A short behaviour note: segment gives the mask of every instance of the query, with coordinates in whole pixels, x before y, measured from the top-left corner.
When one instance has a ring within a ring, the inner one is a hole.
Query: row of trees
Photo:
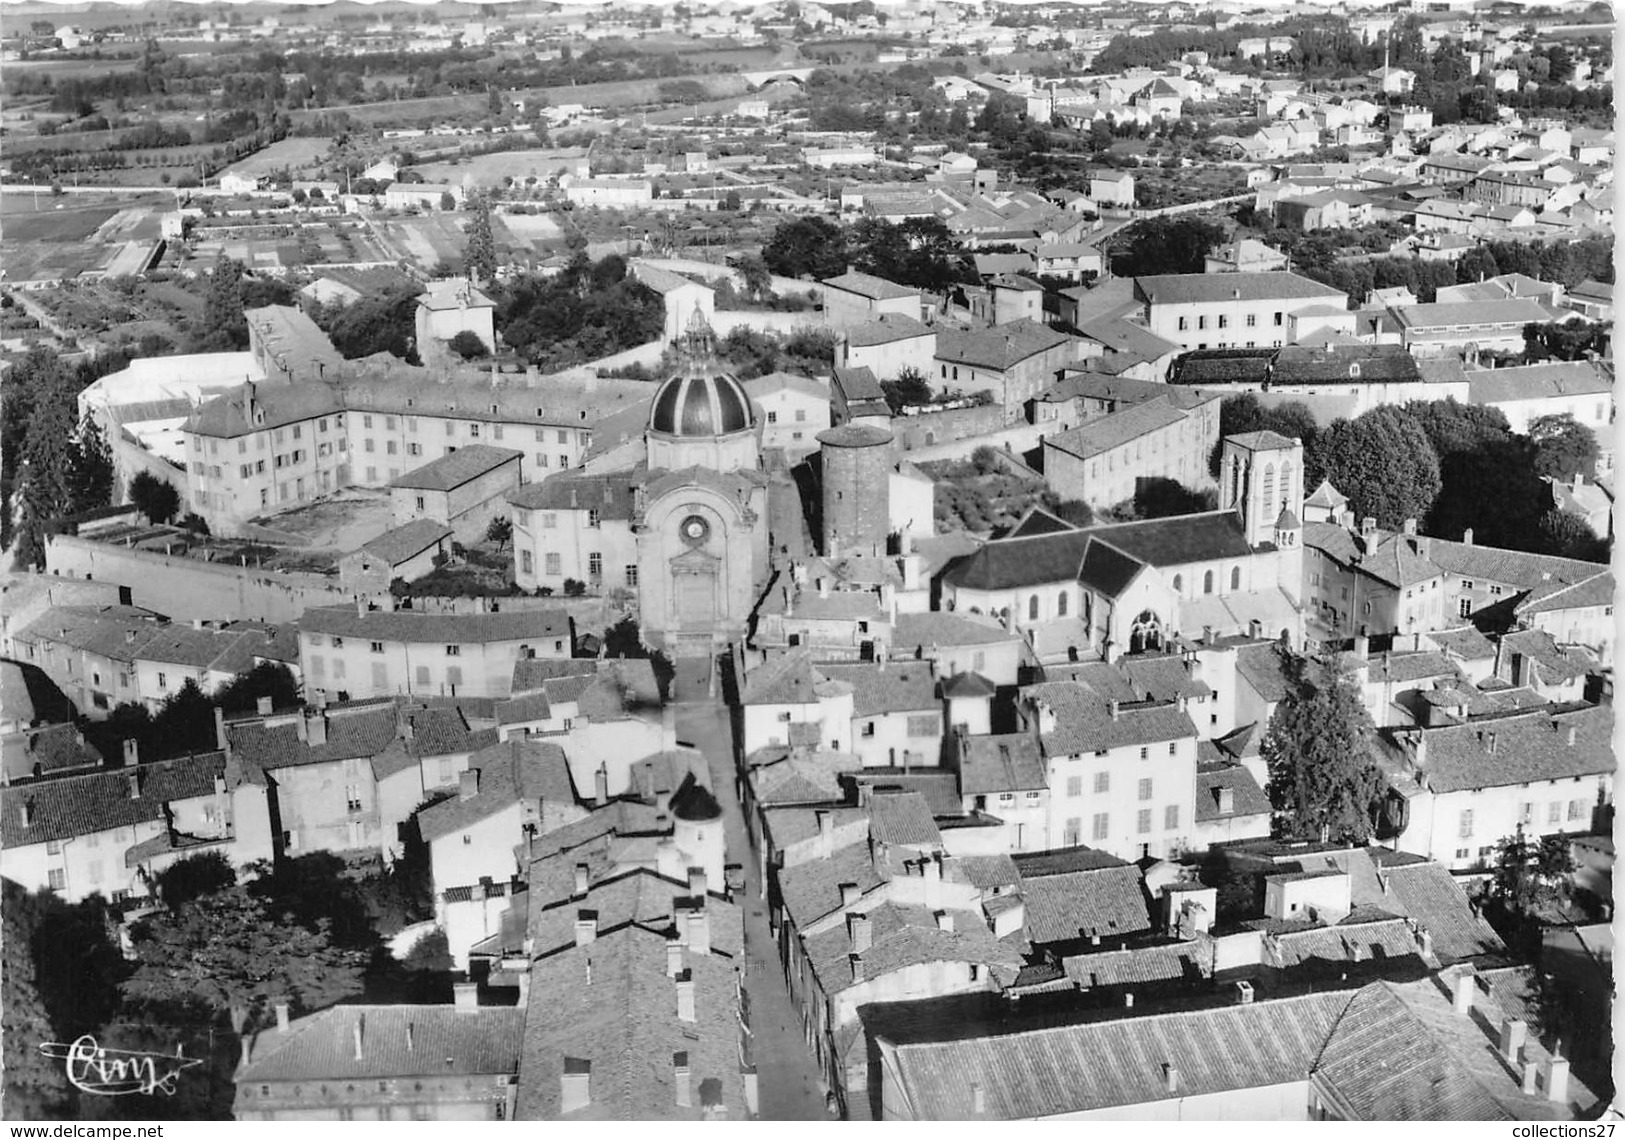
[[[1570,480],[1576,472],[1591,473],[1599,454],[1595,433],[1569,416],[1543,416],[1531,423],[1527,434],[1514,433],[1500,410],[1447,400],[1376,407],[1353,419],[1339,419],[1321,430],[1307,406],[1294,400],[1266,409],[1252,393],[1226,398],[1221,408],[1221,434],[1270,429],[1304,441],[1306,491],[1328,478],[1348,498],[1357,518],[1374,517],[1383,528],[1398,529],[1406,519],[1416,519],[1424,532],[1454,539],[1472,527],[1476,541],[1486,545],[1605,562],[1609,548],[1578,516],[1556,509],[1546,477]]]

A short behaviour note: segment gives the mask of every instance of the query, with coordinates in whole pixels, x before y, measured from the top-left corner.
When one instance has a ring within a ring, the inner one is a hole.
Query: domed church
[[[641,454],[627,453],[622,469],[562,473],[512,491],[516,582],[523,588],[562,588],[573,577],[604,593],[622,587],[636,591],[644,640],[676,656],[709,654],[742,635],[769,570],[766,476],[760,471],[760,423],[743,387],[719,362],[711,329],[697,317],[683,338],[678,370],[660,385],[650,405]]]

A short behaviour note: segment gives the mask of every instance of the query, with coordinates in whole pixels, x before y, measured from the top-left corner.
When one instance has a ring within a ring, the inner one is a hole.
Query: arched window
[[[1231,466],[1231,482],[1229,504],[1233,506],[1240,501],[1241,469],[1241,464],[1239,460],[1234,460]]]
[[[1294,498],[1292,479],[1293,468],[1291,462],[1287,461],[1282,464],[1280,476],[1280,488],[1279,492],[1283,505],[1291,502]]]
[[[1067,592],[1063,590],[1058,596],[1057,601],[1057,617],[1065,617],[1068,612],[1068,596]]]
[[[1040,604],[1038,595],[1032,595],[1029,601],[1029,621],[1037,621],[1039,618],[1039,606]]]
[[[1204,594],[1212,594],[1214,589],[1214,574],[1212,570],[1209,570],[1204,573],[1203,586],[1203,590]]]
[[[1232,568],[1230,583],[1230,588],[1232,592],[1241,590],[1241,569],[1239,565]]]
[[[1182,594],[1183,590],[1183,582],[1182,575],[1176,574],[1173,579],[1172,585],[1176,594]]]
[[[1260,505],[1266,516],[1266,521],[1273,521],[1275,494],[1275,469],[1273,464],[1266,464],[1262,477]]]

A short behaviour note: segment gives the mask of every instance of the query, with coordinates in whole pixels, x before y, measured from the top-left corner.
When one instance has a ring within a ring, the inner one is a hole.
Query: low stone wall
[[[926,412],[920,414],[894,416],[889,425],[900,451],[907,453],[974,438],[990,436],[1007,428],[1005,410],[996,403],[974,407]]]

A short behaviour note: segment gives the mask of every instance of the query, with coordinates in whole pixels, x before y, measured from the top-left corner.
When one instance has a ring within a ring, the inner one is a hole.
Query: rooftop
[[[518,478],[518,462],[525,455],[521,451],[482,444],[470,444],[458,448],[450,453],[404,473],[390,483],[391,487],[437,491],[451,491],[509,463],[514,463],[513,474],[516,483]]]

